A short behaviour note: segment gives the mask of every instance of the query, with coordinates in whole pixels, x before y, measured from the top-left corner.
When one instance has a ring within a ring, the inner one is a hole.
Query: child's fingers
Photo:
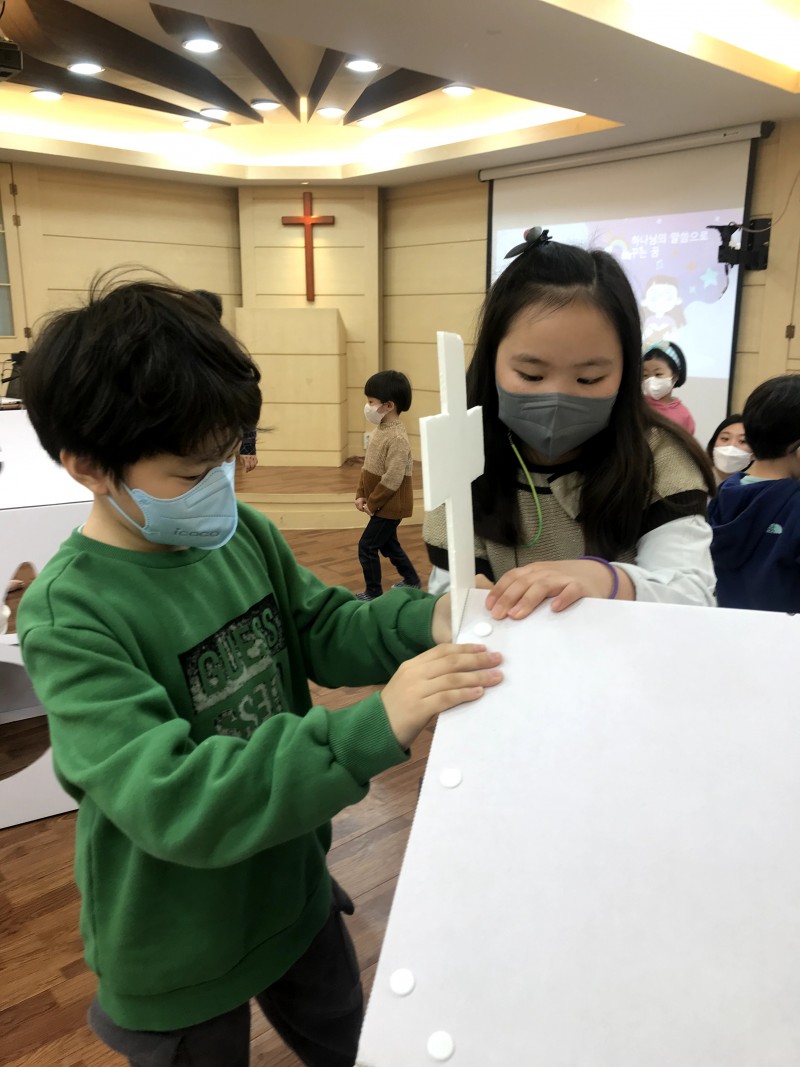
[[[558,612],[562,611],[587,595],[585,587],[579,581],[572,581],[559,593],[553,601],[551,607],[554,612]]]
[[[530,575],[522,575],[508,586],[499,597],[491,594],[486,600],[493,618],[502,619],[508,616],[517,619],[526,617],[549,596],[555,595],[562,590],[567,580],[562,576],[543,574],[532,579]],[[493,604],[487,602],[491,598]]]

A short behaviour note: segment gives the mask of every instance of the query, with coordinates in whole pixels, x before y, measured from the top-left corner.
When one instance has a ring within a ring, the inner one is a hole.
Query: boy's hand
[[[425,652],[402,664],[382,692],[382,700],[392,730],[400,746],[406,749],[433,717],[459,704],[476,700],[483,694],[485,688],[496,685],[502,678],[502,672],[497,667],[502,658],[500,653],[487,651],[486,646],[478,644],[444,644]]]
[[[366,498],[360,497],[355,499],[355,505],[357,509],[362,512],[365,511],[366,502]]]

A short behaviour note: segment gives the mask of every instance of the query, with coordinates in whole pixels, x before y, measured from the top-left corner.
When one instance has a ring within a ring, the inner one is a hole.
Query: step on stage
[[[340,467],[274,467],[261,458],[257,467],[248,473],[237,470],[236,491],[239,499],[267,515],[281,530],[336,529],[357,529],[364,525],[364,516],[353,506],[360,473],[360,463],[350,460]],[[423,513],[421,465],[415,462],[412,478],[414,490],[414,516],[403,521],[404,526],[422,523]]]

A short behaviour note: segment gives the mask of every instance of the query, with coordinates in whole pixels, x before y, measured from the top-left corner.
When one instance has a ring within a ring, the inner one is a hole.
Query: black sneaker
[[[371,601],[378,598],[382,594],[378,594],[374,595],[365,591],[360,593],[355,594],[355,599],[361,601]]]
[[[413,582],[412,582],[405,579],[393,584],[392,588],[407,588],[420,589],[422,584],[419,581]]]

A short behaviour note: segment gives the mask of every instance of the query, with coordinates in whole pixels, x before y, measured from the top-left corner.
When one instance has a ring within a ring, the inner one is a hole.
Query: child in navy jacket
[[[757,388],[746,402],[743,417],[746,437],[756,459],[747,472],[736,474],[724,481],[709,507],[709,520],[713,529],[712,556],[717,576],[717,598],[719,606],[790,612],[800,612],[800,375],[784,375],[767,381]]]

